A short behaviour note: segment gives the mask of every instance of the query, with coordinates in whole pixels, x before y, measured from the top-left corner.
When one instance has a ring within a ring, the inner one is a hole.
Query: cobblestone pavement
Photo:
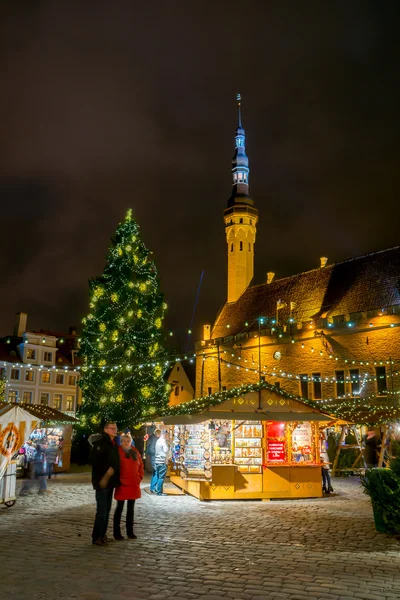
[[[251,501],[202,503],[188,496],[155,497],[145,493],[138,502],[135,516],[137,540],[114,542],[105,547],[92,546],[90,537],[94,514],[94,495],[86,474],[60,476],[50,482],[48,495],[20,497],[13,508],[0,507],[0,532],[2,543],[0,570],[0,600],[51,600],[73,598],[85,600],[116,600],[122,598],[137,600],[191,599],[220,600],[224,598],[235,600],[400,600],[400,543],[375,531],[371,508],[356,479],[333,481],[337,495],[328,498],[312,500],[260,502]]]

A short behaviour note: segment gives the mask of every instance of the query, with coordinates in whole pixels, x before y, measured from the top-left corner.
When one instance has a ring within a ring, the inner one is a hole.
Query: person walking
[[[38,494],[43,494],[47,491],[46,478],[46,473],[44,470],[44,461],[45,451],[43,447],[38,443],[28,464],[29,466],[29,472],[28,476],[24,481],[23,485],[20,491],[20,495],[24,496],[29,494],[33,480],[37,480],[39,484]]]
[[[46,455],[47,469],[46,473],[49,480],[54,473],[54,464],[56,461],[58,454],[58,448],[55,442],[53,440],[49,445],[46,450]]]
[[[126,522],[126,534],[129,539],[136,539],[133,529],[134,521],[134,512],[135,500],[141,497],[140,484],[144,475],[144,465],[140,453],[132,444],[131,435],[125,434],[121,436],[121,444],[118,448],[120,463],[120,470],[119,483],[116,487],[114,497],[117,502],[117,506],[114,513],[113,528],[113,533],[115,540],[123,540],[124,538],[121,533],[121,518],[125,501],[127,501]]]
[[[160,496],[167,495],[163,493],[163,489],[164,481],[166,476],[169,457],[169,448],[168,441],[169,437],[167,432],[162,433],[156,443],[155,454],[156,479],[155,486],[155,491],[156,495]]]
[[[117,427],[116,423],[109,422],[105,424],[103,434],[96,434],[89,436],[89,442],[92,447],[90,458],[90,462],[92,466],[92,483],[93,487],[96,491],[96,515],[92,535],[92,543],[101,546],[108,544],[107,534],[107,530],[112,501],[113,491],[119,480],[119,452],[115,440],[117,433]]]
[[[161,429],[156,429],[150,436],[146,444],[146,456],[150,456],[149,457],[151,463],[152,471],[152,475],[150,483],[150,493],[155,494],[156,492],[157,474],[155,461],[156,451],[156,444],[161,435]]]

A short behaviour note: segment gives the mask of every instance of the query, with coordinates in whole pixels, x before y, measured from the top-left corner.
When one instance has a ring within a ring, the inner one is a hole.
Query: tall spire
[[[232,174],[233,178],[232,185],[233,186],[232,195],[228,203],[228,207],[238,202],[253,204],[253,202],[249,195],[249,163],[245,148],[245,131],[242,126],[241,101],[241,94],[237,94],[236,98],[238,107],[238,125],[235,134],[235,152],[232,161]]]

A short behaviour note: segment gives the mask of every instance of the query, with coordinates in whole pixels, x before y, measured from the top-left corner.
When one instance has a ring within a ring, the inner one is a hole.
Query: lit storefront
[[[213,404],[215,398],[196,412],[195,402],[185,406],[185,414],[176,414],[163,417],[163,423],[171,429],[172,464],[171,481],[182,489],[201,500],[232,499],[256,499],[322,497],[321,466],[319,451],[319,429],[327,422],[332,422],[332,417],[323,413],[317,408],[308,405],[283,392],[265,387],[259,391],[252,391]]]

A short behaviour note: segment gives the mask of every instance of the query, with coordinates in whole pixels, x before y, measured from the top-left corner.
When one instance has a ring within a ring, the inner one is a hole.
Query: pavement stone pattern
[[[48,494],[19,497],[13,508],[0,507],[0,532],[2,543],[0,570],[0,600],[52,600],[65,599],[94,600],[163,600],[169,598],[180,600],[400,600],[400,542],[375,531],[371,507],[356,478],[333,480],[335,495],[321,499],[263,502],[259,501],[211,502],[203,503],[189,496],[157,497],[146,493],[136,502],[135,529],[138,539],[110,543],[105,547],[92,546],[90,537],[95,512],[94,495],[87,473],[60,475],[50,481]]]

